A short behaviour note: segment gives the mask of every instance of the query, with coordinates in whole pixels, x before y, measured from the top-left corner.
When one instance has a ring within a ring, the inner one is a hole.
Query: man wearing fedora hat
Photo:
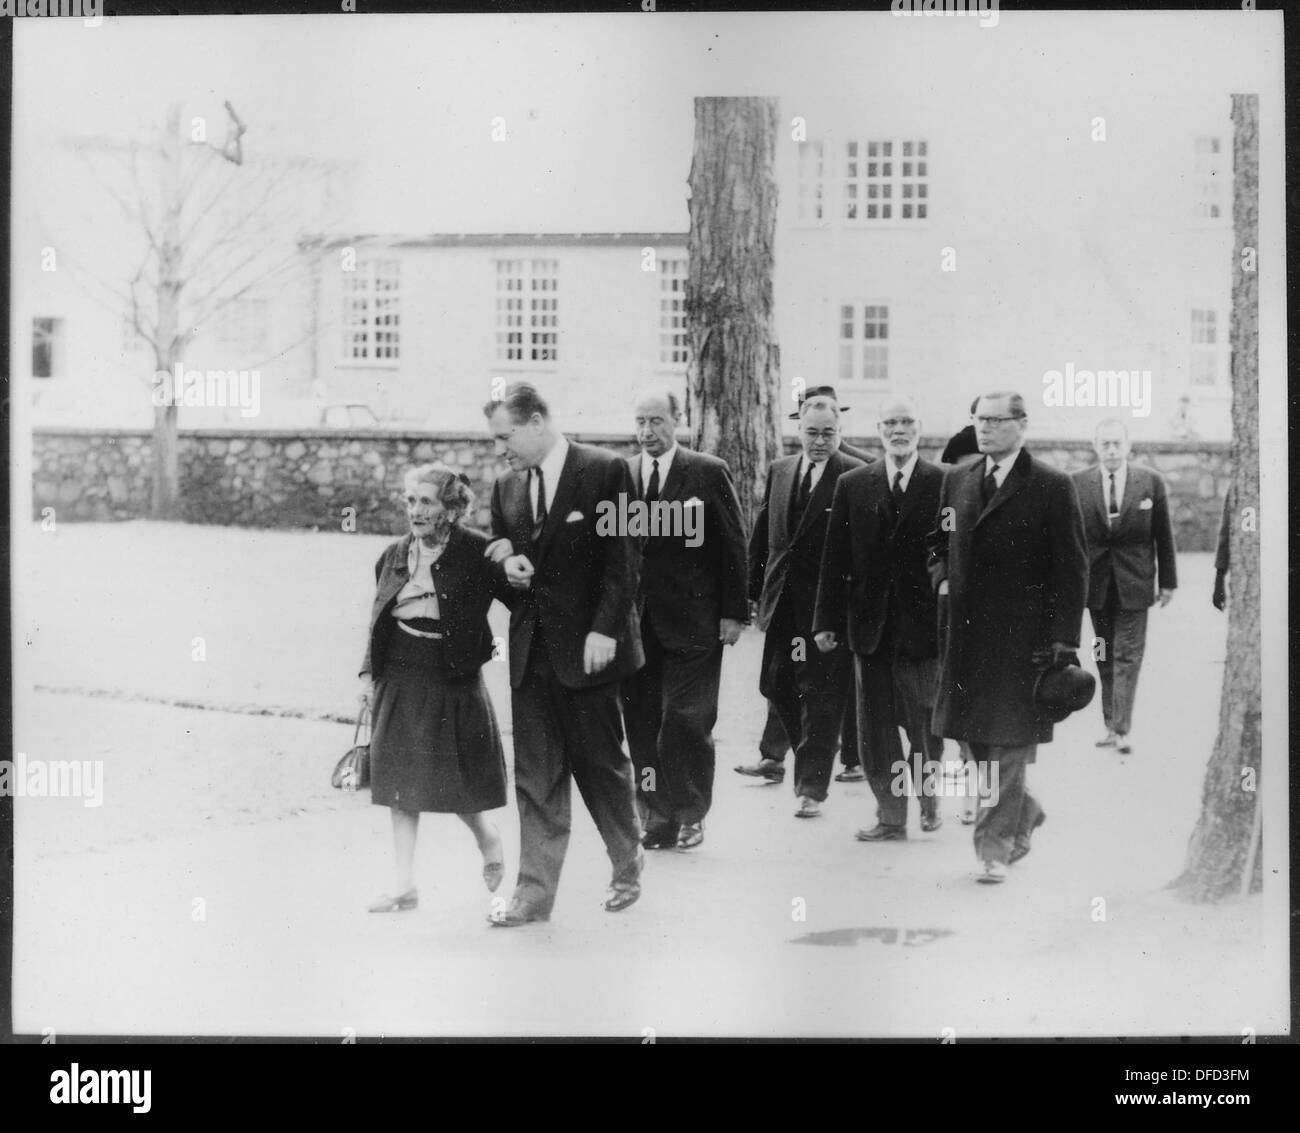
[[[820,387],[808,393],[801,404],[799,438],[803,453],[775,460],[769,467],[763,503],[755,522],[749,549],[750,599],[757,604],[757,625],[766,632],[759,691],[775,705],[793,747],[799,818],[816,818],[827,795],[836,737],[849,721],[845,709],[851,671],[846,651],[823,655],[814,645],[813,620],[821,557],[836,481],[862,462],[839,451],[839,409],[832,388]]]
[[[1088,566],[1083,518],[1073,479],[1038,460],[1022,447],[1028,422],[1022,396],[999,391],[981,396],[975,412],[976,437],[983,457],[949,467],[941,487],[936,531],[931,534],[931,576],[948,624],[934,714],[935,734],[968,742],[978,763],[997,768],[999,787],[996,799],[982,799],[973,835],[981,869],[976,879],[987,883],[1004,881],[1007,864],[1028,854],[1032,831],[1044,820],[1043,810],[1025,789],[1025,766],[1035,761],[1038,744],[1052,741],[1054,709],[1044,710],[1034,696],[1043,670],[1064,664],[1077,650],[1087,589]]]
[[[767,722],[759,745],[760,759],[756,764],[737,765],[734,770],[739,774],[763,779],[769,784],[780,784],[785,778],[784,756],[792,747],[781,720],[776,704],[769,701]],[[841,782],[863,782],[866,776],[860,765],[855,698],[850,695],[846,699],[844,716],[838,740],[844,770],[834,777]],[[849,406],[839,405],[835,388],[826,384],[800,390],[798,396],[798,408],[787,416],[792,420],[799,421],[806,408],[833,408],[837,417],[849,411]],[[871,452],[846,443],[841,436],[837,451],[866,464],[874,463],[877,459]],[[762,580],[750,578],[751,587],[758,585]]]

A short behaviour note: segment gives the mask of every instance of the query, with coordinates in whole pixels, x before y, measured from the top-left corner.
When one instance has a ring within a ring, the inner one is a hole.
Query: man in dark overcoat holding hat
[[[1072,478],[1032,457],[1023,447],[1027,423],[1023,398],[1014,392],[982,395],[976,410],[976,435],[983,458],[950,467],[941,487],[937,528],[931,538],[931,574],[948,626],[934,714],[934,734],[967,741],[978,763],[996,771],[997,794],[982,800],[973,834],[983,882],[1004,881],[1007,863],[1027,854],[1031,833],[1043,820],[1043,810],[1025,789],[1025,767],[1036,759],[1037,745],[1053,739],[1052,718],[1036,705],[1034,690],[1043,669],[1077,650],[1087,590],[1088,565],[1082,513]]]

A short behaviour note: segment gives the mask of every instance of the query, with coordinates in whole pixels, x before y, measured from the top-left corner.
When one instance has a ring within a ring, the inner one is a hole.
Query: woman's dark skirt
[[[499,729],[480,673],[454,680],[446,676],[442,640],[413,636],[393,625],[384,668],[375,686],[371,746],[371,802],[412,812],[475,813],[506,805],[506,771]]]

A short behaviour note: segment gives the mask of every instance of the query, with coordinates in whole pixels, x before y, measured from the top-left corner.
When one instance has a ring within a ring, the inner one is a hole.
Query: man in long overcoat
[[[1073,481],[1068,475],[1032,457],[1023,447],[1027,423],[1023,398],[1015,393],[992,393],[978,399],[975,430],[983,458],[954,466],[947,471],[940,494],[938,525],[932,537],[931,573],[948,626],[934,715],[934,734],[967,741],[995,791],[981,801],[974,836],[983,882],[1004,881],[1007,863],[1027,854],[1031,832],[1043,821],[1042,807],[1025,791],[1025,767],[1036,759],[1037,744],[1051,742],[1054,726],[1035,708],[1034,685],[1045,667],[1078,648],[1088,569],[1082,513]]]

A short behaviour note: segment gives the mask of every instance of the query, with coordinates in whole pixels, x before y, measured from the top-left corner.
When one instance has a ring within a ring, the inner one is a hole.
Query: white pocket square
[[[566,518],[566,523],[571,523],[580,521],[585,518],[582,512],[575,510],[570,513]]]
[[[1139,510],[1150,510],[1153,506],[1153,502],[1151,498],[1143,498],[1139,504]]]
[[[692,497],[683,503],[684,508],[690,508],[703,506],[703,501],[697,497]]]

